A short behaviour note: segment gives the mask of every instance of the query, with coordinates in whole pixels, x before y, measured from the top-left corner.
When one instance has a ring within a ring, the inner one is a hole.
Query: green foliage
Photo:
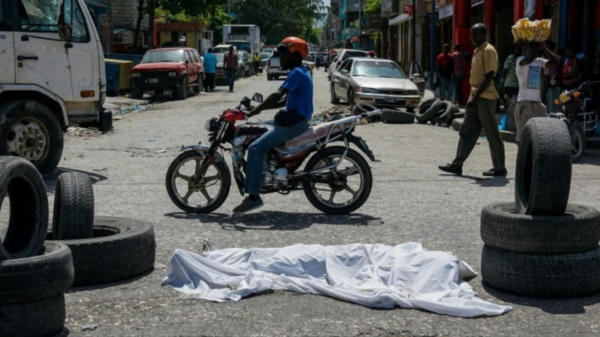
[[[365,11],[368,13],[381,13],[382,0],[366,0],[366,6]]]

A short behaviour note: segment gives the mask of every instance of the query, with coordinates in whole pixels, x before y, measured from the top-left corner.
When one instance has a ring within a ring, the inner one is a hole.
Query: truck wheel
[[[177,88],[177,95],[179,99],[184,100],[187,98],[187,90],[188,82],[187,77],[183,77],[181,85]]]
[[[49,108],[38,102],[27,100],[16,100],[7,103],[0,108],[0,145],[0,155],[20,156],[32,162],[41,174],[51,173],[58,166],[63,150],[63,132],[54,114]]]
[[[0,336],[55,336],[63,330],[66,316],[65,297],[63,293],[43,299],[29,302],[12,304],[4,304],[0,305],[0,332]]]
[[[93,234],[94,208],[94,200],[92,184],[88,175],[78,172],[65,172],[60,175],[56,184],[55,195],[54,210],[52,224],[52,229],[55,240],[70,240],[91,238]]]
[[[273,79],[274,78],[270,75],[267,75],[267,79],[268,81],[272,81]]]

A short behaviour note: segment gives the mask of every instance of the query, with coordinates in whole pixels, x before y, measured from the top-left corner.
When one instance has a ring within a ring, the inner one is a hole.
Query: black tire
[[[600,248],[585,253],[557,255],[539,255],[515,253],[484,246],[482,253],[481,270],[483,281],[493,287],[506,292],[519,295],[535,297],[571,297],[587,295],[600,291]]]
[[[354,106],[355,104],[354,90],[351,88],[350,88],[347,93],[347,101],[349,106]]]
[[[564,254],[581,253],[595,249],[600,241],[600,212],[588,206],[573,204],[568,204],[564,215],[550,216],[538,216],[517,214],[514,202],[503,202],[489,205],[484,207],[481,214],[481,223],[480,230],[482,240],[487,246],[498,249],[520,253],[537,254]]]
[[[187,77],[184,76],[181,84],[177,89],[177,95],[178,99],[183,100],[187,99],[187,95],[188,83]]]
[[[517,156],[515,186],[515,200],[517,213],[532,215],[560,215],[564,214],[569,198],[572,171],[571,154],[571,144],[568,129],[564,122],[553,118],[532,118],[527,123],[523,131]]]
[[[388,123],[407,124],[413,124],[415,119],[414,114],[409,113],[401,111],[388,109],[383,109],[381,113],[381,120]]]
[[[583,157],[585,152],[585,146],[586,148],[585,139],[586,137],[582,127],[578,122],[576,125],[572,126],[570,130],[572,154],[572,162],[576,162],[580,161]]]
[[[93,233],[94,209],[94,199],[92,183],[88,175],[77,172],[67,172],[61,174],[57,181],[55,192],[54,210],[52,223],[53,239],[58,240],[66,240],[91,238]]]
[[[151,224],[139,220],[113,217],[96,217],[94,221],[94,231],[93,238],[88,239],[57,241],[66,245],[71,249],[75,274],[73,286],[82,286],[113,282],[134,277],[152,269],[154,265],[156,245],[153,228]],[[48,233],[49,238],[53,234]]]
[[[340,102],[339,98],[336,95],[334,90],[334,86],[332,83],[331,88],[331,103],[334,104],[339,104]]]
[[[272,81],[273,79],[273,77],[272,76],[267,74],[267,79],[268,81]]]
[[[142,88],[134,87],[132,90],[132,98],[137,99],[142,99],[143,97],[143,90]],[[158,96],[158,94],[155,95]]]
[[[328,204],[318,195],[314,189],[314,183],[308,182],[303,182],[303,187],[306,197],[313,206],[325,213],[330,214],[348,214],[360,208],[366,201],[370,194],[372,186],[372,175],[368,164],[362,156],[352,149],[348,149],[346,158],[354,162],[359,170],[361,175],[361,185],[356,197],[350,202],[341,206],[332,206]],[[317,153],[310,158],[305,168],[306,172],[313,170],[322,163],[322,158],[341,157],[345,150],[345,147],[335,146],[326,148],[321,152],[322,156]],[[329,171],[315,174],[321,177],[331,175]]]
[[[203,86],[203,79],[204,75],[202,74],[198,74],[197,84],[198,85],[194,87],[193,90],[195,94],[199,94],[202,90]]]
[[[440,99],[435,99],[429,105],[429,100],[420,105],[415,115],[418,122],[424,124],[434,119],[437,115],[440,109],[441,103]]]
[[[448,101],[441,101],[441,105],[437,115],[436,118],[441,122],[442,122],[446,123],[452,116],[454,112],[452,103]]]
[[[406,108],[407,112],[413,114],[414,114],[415,108]]]
[[[197,161],[201,161],[204,157],[194,150],[181,153],[170,165],[166,177],[166,186],[168,194],[174,204],[182,210],[189,213],[209,213],[217,209],[224,203],[228,196],[231,185],[231,175],[224,161],[219,161],[215,160],[211,162],[210,167],[213,167],[217,175],[222,176],[222,183],[216,197],[210,199],[214,200],[204,205],[193,205],[185,201],[182,195],[178,193],[177,184],[178,172],[185,163],[191,160]],[[189,172],[190,179],[193,172]],[[184,185],[190,186],[189,182]],[[186,194],[190,192],[187,190]]]
[[[28,100],[17,100],[2,104],[0,111],[0,156],[6,155],[23,157],[33,163],[42,175],[53,172],[61,159],[64,145],[63,131],[55,114],[46,106],[36,101]]]
[[[0,236],[0,260],[26,258],[37,255],[42,249],[48,225],[48,200],[44,182],[40,174],[32,164],[24,159],[17,157],[0,157],[0,206],[7,194],[10,202],[10,215],[7,230],[3,240]]]
[[[40,255],[26,258],[4,261],[0,266],[0,304],[19,303],[33,301],[54,296],[62,293],[72,285],[74,278],[74,269],[72,257],[70,249],[66,245],[48,240],[45,244],[45,251]]]
[[[65,323],[66,313],[65,298],[63,293],[47,298],[31,302],[12,304],[4,304],[0,305],[0,336],[22,337],[41,336],[53,336],[61,332]]]

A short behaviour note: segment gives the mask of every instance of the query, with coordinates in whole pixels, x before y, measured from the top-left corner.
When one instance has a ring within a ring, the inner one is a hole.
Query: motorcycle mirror
[[[263,102],[263,95],[259,93],[255,93],[252,98],[252,100],[256,102],[261,103]]]
[[[241,105],[247,108],[249,108],[251,104],[251,100],[247,97],[244,97],[241,102]]]

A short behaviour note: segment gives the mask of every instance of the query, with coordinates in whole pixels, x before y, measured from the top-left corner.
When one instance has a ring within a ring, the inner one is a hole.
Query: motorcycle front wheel
[[[572,152],[572,162],[577,162],[583,157],[585,150],[585,135],[582,127],[580,123],[576,123],[570,127],[571,140]]]
[[[328,183],[302,182],[305,195],[312,205],[323,212],[329,214],[348,214],[360,208],[366,201],[370,194],[372,186],[372,175],[368,164],[362,156],[352,149],[348,149],[347,155],[342,159],[345,148],[337,146],[327,148],[322,151],[322,155],[316,154],[312,156],[306,165],[305,172],[307,172],[339,162],[335,175],[329,170],[312,174],[312,177],[335,180],[336,184]]]
[[[166,179],[166,187],[170,198],[177,207],[186,212],[191,213],[208,213],[214,211],[222,205],[228,196],[231,184],[231,176],[224,162],[215,160],[210,163],[206,171],[197,184],[194,183],[196,171],[205,157],[193,150],[187,151],[178,156],[171,164],[167,172]]]

